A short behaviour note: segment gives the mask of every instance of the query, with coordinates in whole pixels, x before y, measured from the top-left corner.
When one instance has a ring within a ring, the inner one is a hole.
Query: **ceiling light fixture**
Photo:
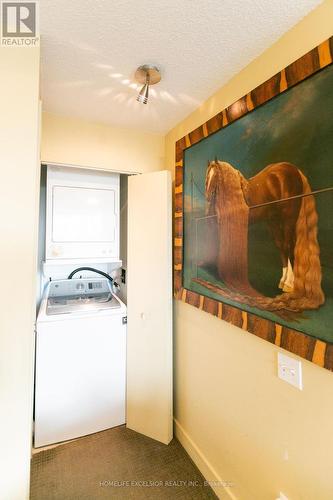
[[[144,104],[147,104],[149,96],[149,86],[153,85],[161,81],[161,76],[160,72],[158,68],[154,66],[146,64],[141,66],[136,70],[135,75],[135,80],[143,85],[137,97],[137,101]]]

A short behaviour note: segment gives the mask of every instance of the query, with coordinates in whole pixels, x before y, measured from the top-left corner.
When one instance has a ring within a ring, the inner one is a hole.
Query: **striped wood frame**
[[[333,343],[327,343],[240,309],[183,288],[182,274],[183,262],[183,152],[187,148],[226,126],[261,105],[332,63],[333,59],[333,36],[321,44],[256,88],[191,132],[176,142],[175,187],[174,232],[174,292],[175,298],[187,303],[212,314],[272,343],[319,365],[333,371]]]

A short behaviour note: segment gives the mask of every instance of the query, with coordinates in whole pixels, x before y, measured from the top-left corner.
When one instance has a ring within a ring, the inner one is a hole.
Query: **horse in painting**
[[[270,310],[284,309],[297,312],[307,309],[317,309],[324,301],[324,295],[321,286],[321,270],[317,232],[318,217],[314,200],[308,180],[302,172],[293,164],[286,162],[275,163],[267,166],[256,175],[247,179],[235,168],[226,162],[216,160],[208,163],[206,175],[205,192],[207,204],[207,215],[217,216],[218,239],[217,268],[219,276],[229,290],[222,289],[220,293],[255,306]],[[248,225],[264,219],[267,224],[275,244],[281,254],[282,274],[277,286],[284,292],[273,298],[263,296],[250,285],[248,278]]]

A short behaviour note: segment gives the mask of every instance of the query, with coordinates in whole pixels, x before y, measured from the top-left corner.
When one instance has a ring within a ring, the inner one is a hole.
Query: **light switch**
[[[288,497],[281,492],[280,491],[279,496],[276,500],[288,500]]]
[[[278,377],[292,385],[301,390],[303,389],[302,380],[302,366],[301,361],[294,358],[288,356],[278,351]]]

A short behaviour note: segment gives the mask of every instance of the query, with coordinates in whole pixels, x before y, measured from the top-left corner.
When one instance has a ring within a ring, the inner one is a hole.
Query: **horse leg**
[[[271,228],[276,246],[280,251],[283,268],[282,271],[282,276],[279,283],[279,287],[283,292],[290,293],[294,291],[294,275],[293,271],[294,257],[294,251],[296,240],[296,227],[300,204],[300,200],[291,200],[281,204],[276,211],[270,213],[270,220]]]
[[[288,262],[286,278],[282,288],[283,292],[291,293],[294,289],[294,275],[292,265],[289,258],[288,257]]]
[[[285,225],[284,239],[286,251],[288,255],[288,263],[286,277],[282,290],[287,293],[294,292],[294,271],[293,273],[294,256],[295,240],[296,220],[293,220],[292,216],[288,218],[289,222]]]
[[[282,263],[282,274],[278,286],[279,289],[283,290],[287,278],[288,268],[288,252],[285,247],[283,230],[278,220],[272,217],[270,220],[269,227],[276,246],[279,249]]]
[[[283,290],[284,286],[287,276],[288,267],[286,266],[287,267],[282,267],[282,275],[279,282],[278,288],[282,290]]]

